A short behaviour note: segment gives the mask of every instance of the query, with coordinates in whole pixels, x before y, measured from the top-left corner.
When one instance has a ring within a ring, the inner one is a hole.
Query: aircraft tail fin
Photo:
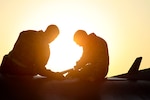
[[[142,58],[143,57],[137,57],[135,60],[127,73],[122,74],[114,76],[112,77],[125,78],[131,78],[131,76],[135,75],[137,72],[138,74],[138,72]]]
[[[128,72],[128,75],[132,75],[138,72],[139,68],[141,63],[142,57],[137,57],[131,67]]]

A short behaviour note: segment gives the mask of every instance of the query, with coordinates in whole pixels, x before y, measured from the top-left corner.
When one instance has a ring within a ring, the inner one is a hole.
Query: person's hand
[[[82,67],[80,66],[76,66],[78,65],[74,66],[74,70],[78,70]]]
[[[75,66],[74,67],[75,70],[77,70],[81,69],[84,65],[84,63],[82,63],[79,61],[77,61]]]

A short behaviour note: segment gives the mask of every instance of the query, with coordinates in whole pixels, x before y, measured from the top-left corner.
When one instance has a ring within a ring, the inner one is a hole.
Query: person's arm
[[[88,62],[88,58],[89,59],[86,53],[84,51],[80,59],[80,60],[77,61],[75,66],[74,67],[75,71],[76,70],[83,68]]]
[[[39,75],[45,76],[45,77],[53,79],[64,79],[64,77],[62,73],[58,72],[54,72],[45,68],[40,68],[39,70],[38,68]]]
[[[38,68],[37,71],[38,69],[38,74],[44,76],[49,77],[53,76],[51,75],[55,73],[50,70],[45,69],[47,68]]]

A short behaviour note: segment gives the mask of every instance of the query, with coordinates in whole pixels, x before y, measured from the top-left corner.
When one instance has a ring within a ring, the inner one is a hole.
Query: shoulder
[[[98,36],[94,33],[90,33],[92,34],[89,34],[89,39],[97,40],[101,40],[105,41],[102,37]]]
[[[30,38],[35,37],[39,37],[39,36],[43,34],[40,34],[44,32],[40,30],[41,31],[30,30],[26,30],[21,32],[20,31],[19,37],[28,37],[28,38],[32,37]]]
[[[34,33],[38,31],[33,30],[26,30],[24,31],[23,31],[19,34],[23,34]]]
[[[91,40],[92,40],[96,42],[98,42],[101,43],[99,42],[106,44],[107,44],[105,40],[106,39],[101,38],[103,37],[98,36],[94,33],[93,33],[89,34],[90,41]]]

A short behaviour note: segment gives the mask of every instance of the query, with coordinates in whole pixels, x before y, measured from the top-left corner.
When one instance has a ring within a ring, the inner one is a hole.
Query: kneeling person
[[[92,80],[90,81],[99,80],[103,80],[107,74],[108,73],[109,59],[108,49],[106,41],[100,37],[96,36],[96,34],[92,33],[88,35],[84,30],[78,30],[74,35],[74,40],[78,45],[83,47],[83,53],[79,61],[78,60],[73,70],[69,71],[67,75],[65,76],[68,78],[77,78],[85,80]]]
[[[45,32],[41,31],[28,30],[26,31],[21,32],[13,48],[9,53],[9,54],[4,56],[0,69],[0,71],[3,75],[4,74],[24,76],[33,76],[38,74],[44,76],[54,79],[64,78],[63,77],[63,75],[59,73],[56,73],[46,69],[45,66],[47,63],[50,55],[50,51],[49,44],[50,43],[58,36],[59,32],[59,30],[57,26],[55,25],[51,25],[49,26],[48,26]]]

